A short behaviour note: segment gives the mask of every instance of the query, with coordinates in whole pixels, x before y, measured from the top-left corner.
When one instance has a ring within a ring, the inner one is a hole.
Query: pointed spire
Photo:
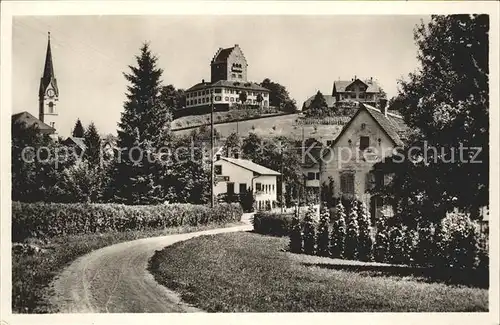
[[[50,36],[50,30],[48,33],[48,41],[44,68],[43,75],[41,79],[39,94],[40,97],[43,97],[46,89],[52,81],[56,95],[58,95],[58,90],[54,71],[51,51]]]

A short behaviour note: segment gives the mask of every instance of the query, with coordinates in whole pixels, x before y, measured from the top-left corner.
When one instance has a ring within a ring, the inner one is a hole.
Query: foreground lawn
[[[441,283],[426,283],[415,277],[394,275],[384,276],[347,270],[322,267],[320,263],[311,263],[310,257],[288,253],[284,251],[288,243],[288,238],[269,237],[251,233],[232,233],[213,236],[204,236],[175,244],[157,252],[150,262],[149,268],[159,282],[180,293],[185,301],[209,312],[303,312],[310,311],[333,312],[392,311],[433,311],[438,312],[461,311],[488,311],[488,289],[482,289],[448,285]]]
[[[17,313],[44,313],[49,312],[48,298],[51,293],[49,285],[54,278],[64,267],[77,258],[99,248],[126,241],[149,237],[191,232],[236,225],[241,223],[235,223],[215,224],[196,226],[185,226],[158,230],[114,232],[99,234],[77,235],[53,238],[47,243],[35,240],[27,240],[36,244],[43,250],[33,255],[28,255],[12,252],[12,312]]]

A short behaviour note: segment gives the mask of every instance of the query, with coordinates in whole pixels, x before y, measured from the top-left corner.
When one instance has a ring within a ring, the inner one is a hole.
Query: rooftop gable
[[[220,159],[231,163],[243,168],[251,171],[258,174],[262,175],[279,176],[280,174],[279,172],[272,170],[268,168],[255,163],[249,160],[243,159],[230,158],[226,157],[221,157]]]

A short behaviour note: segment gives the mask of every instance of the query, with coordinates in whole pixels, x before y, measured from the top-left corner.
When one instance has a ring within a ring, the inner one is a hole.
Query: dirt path
[[[54,295],[51,299],[52,305],[57,308],[59,312],[68,313],[136,313],[187,312],[198,312],[202,311],[182,302],[176,293],[158,284],[147,270],[148,261],[155,251],[174,243],[202,235],[251,230],[252,228],[249,222],[250,214],[244,214],[242,220],[247,224],[240,226],[210,230],[198,232],[141,239],[122,243],[102,248],[79,258],[64,270],[53,282]]]

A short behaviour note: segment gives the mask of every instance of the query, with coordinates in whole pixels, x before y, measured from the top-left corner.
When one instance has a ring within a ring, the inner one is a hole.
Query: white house
[[[229,195],[242,193],[250,189],[254,194],[257,209],[261,209],[272,208],[276,206],[277,198],[277,177],[280,173],[245,159],[222,157],[218,154],[214,166],[214,171],[216,182],[214,189],[214,195],[225,194]]]
[[[377,215],[383,207],[383,203],[380,198],[372,197],[368,192],[369,188],[377,182],[386,183],[390,181],[388,177],[372,171],[372,167],[383,158],[392,154],[394,148],[404,144],[404,138],[407,133],[408,129],[401,116],[388,112],[386,108],[378,109],[366,104],[360,103],[360,107],[349,123],[345,125],[338,137],[326,152],[322,159],[320,178],[321,183],[329,186],[333,191],[332,196],[337,197],[349,197],[356,198],[365,202],[373,214]]]

